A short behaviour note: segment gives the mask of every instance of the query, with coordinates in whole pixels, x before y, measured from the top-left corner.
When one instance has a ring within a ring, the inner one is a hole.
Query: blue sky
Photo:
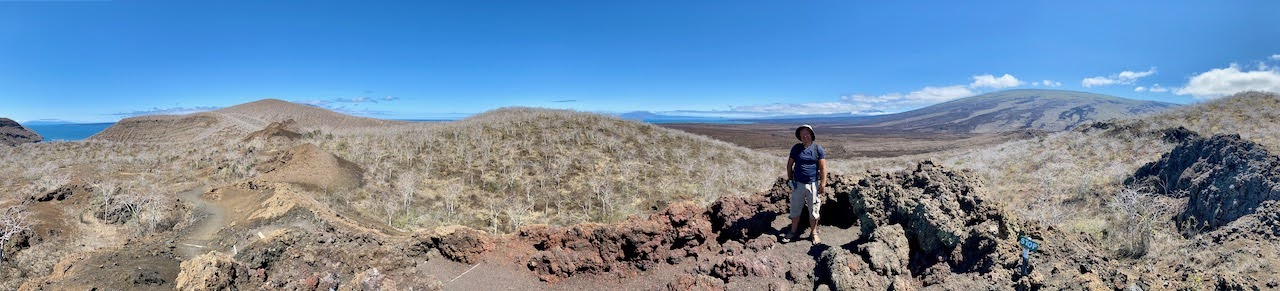
[[[1276,1],[813,1],[341,1],[0,1],[0,116],[18,120],[57,119],[85,122],[113,121],[138,114],[181,113],[218,108],[268,98],[307,103],[357,115],[397,119],[456,117],[506,106],[532,106],[602,112],[652,111],[696,115],[744,116],[849,112],[896,112],[991,91],[1018,88],[1078,90],[1132,98],[1181,103],[1198,102],[1246,89],[1280,91],[1280,25],[1275,21]]]

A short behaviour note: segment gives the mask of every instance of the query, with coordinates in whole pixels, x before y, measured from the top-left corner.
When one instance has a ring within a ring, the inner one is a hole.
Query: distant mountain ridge
[[[720,123],[729,122],[777,124],[807,123],[832,128],[858,128],[882,131],[934,132],[941,133],[993,133],[1023,130],[1054,131],[1063,131],[1085,123],[1150,114],[1181,105],[1171,103],[1128,99],[1114,96],[1085,92],[1062,90],[1017,89],[989,93],[950,101],[918,109],[894,114],[870,115],[848,113],[789,115],[762,117],[711,117],[672,115],[648,111],[636,111],[620,114],[619,118],[657,123]]]
[[[26,126],[37,125],[52,125],[73,124],[79,124],[76,122],[74,122],[57,119],[40,119],[38,120],[32,120],[23,122]]]
[[[1179,105],[1170,103],[1127,99],[1114,96],[1084,92],[1060,90],[1019,89],[995,92],[950,101],[915,110],[893,114],[843,119],[825,119],[815,122],[833,126],[866,127],[900,131],[962,133],[991,133],[1021,130],[1064,131],[1084,123],[1156,113]]]
[[[155,115],[126,118],[88,139],[94,140],[149,142],[174,142],[199,140],[212,137],[239,139],[251,132],[263,129],[273,122],[283,122],[292,119],[296,128],[360,128],[405,123],[404,121],[393,121],[353,116],[339,113],[313,106],[274,99],[265,99],[211,111],[182,115]]]

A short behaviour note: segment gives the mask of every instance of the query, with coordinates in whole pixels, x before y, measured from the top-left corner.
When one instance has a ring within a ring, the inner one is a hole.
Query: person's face
[[[807,129],[802,129],[800,133],[800,137],[802,141],[802,142],[809,143],[813,141],[813,136],[811,131]]]

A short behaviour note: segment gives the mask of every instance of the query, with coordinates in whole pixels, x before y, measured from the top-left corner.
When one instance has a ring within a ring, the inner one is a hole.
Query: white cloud
[[[1169,90],[1169,89],[1162,86],[1158,84],[1154,84],[1149,90],[1151,92],[1161,93],[1170,91]]]
[[[1098,76],[1100,77],[1094,77],[1086,78],[1082,80],[1082,85],[1087,88],[1089,87],[1107,85],[1111,85],[1117,82],[1113,80],[1105,77]]]
[[[137,110],[130,112],[123,112],[113,113],[109,115],[129,117],[151,115],[181,115],[216,110],[223,107],[209,106],[197,106],[195,107],[189,107],[153,108],[145,110]]]
[[[314,106],[324,106],[334,102],[330,100],[295,100],[294,102],[296,103]]]
[[[937,103],[975,95],[966,85],[955,85],[942,87],[927,86],[919,90],[905,94],[894,93],[879,95],[854,94],[841,97],[839,102],[825,102],[792,104],[778,103],[762,105],[731,106],[729,112],[705,112],[710,116],[739,116],[762,117],[786,115],[825,114],[847,113],[852,114],[878,114],[899,112]]]
[[[1040,83],[1044,84],[1044,86],[1049,87],[1058,87],[1062,86],[1062,83],[1061,82],[1057,82],[1050,80],[1044,80]]]
[[[907,102],[934,102],[945,101],[974,95],[974,93],[964,86],[960,85],[955,86],[937,87],[927,86],[921,89],[907,94],[893,93],[882,95],[873,96],[873,95],[856,94],[841,97],[841,101],[856,103],[869,103],[873,104]]]
[[[808,103],[790,104],[778,103],[762,105],[732,106],[730,108],[731,112],[710,112],[709,116],[731,116],[762,117],[788,115],[821,114],[852,113],[863,113],[874,109],[873,108],[860,104],[841,102],[822,102],[818,103]]]
[[[1154,67],[1150,69],[1142,72],[1126,71],[1108,76],[1103,76],[1091,77],[1083,79],[1081,83],[1085,87],[1101,86],[1123,84],[1132,84],[1138,80],[1138,79],[1152,75],[1156,73],[1156,69]]]
[[[968,86],[971,88],[979,88],[988,87],[997,89],[1002,88],[1013,87],[1021,85],[1025,83],[1007,73],[1000,77],[996,77],[990,74],[983,75],[973,76],[974,81]]]
[[[1213,99],[1247,90],[1280,92],[1280,71],[1272,69],[1268,70],[1242,71],[1237,64],[1233,63],[1226,68],[1217,68],[1191,77],[1187,85],[1174,91],[1178,95],[1191,95],[1200,99]]]
[[[300,100],[295,102],[302,104],[317,106],[326,106],[335,103],[377,103],[380,101],[392,101],[399,100],[399,97],[388,96],[379,98],[375,97],[368,97],[358,96],[360,97],[346,98],[320,99],[310,100]]]
[[[1272,60],[1280,60],[1280,54],[1273,54],[1275,55],[1271,55],[1270,58]]]
[[[921,89],[907,94],[895,93],[880,95],[872,95],[858,94],[842,96],[841,101],[852,104],[857,108],[865,108],[865,111],[875,110],[883,112],[894,112],[921,106],[972,96],[976,94],[964,85],[953,85],[955,86],[937,87],[927,86]]]
[[[1135,88],[1134,89],[1135,92],[1147,92],[1160,93],[1167,92],[1171,89],[1164,87],[1163,87],[1159,84],[1154,84],[1150,87],[1139,86]]]
[[[763,105],[731,106],[730,111],[722,112],[710,112],[718,115],[747,114],[755,116],[764,116],[849,113],[856,114],[879,114],[900,112],[951,100],[973,96],[984,91],[976,89],[987,88],[1003,88],[1019,86],[1026,83],[1009,74],[1005,74],[999,77],[989,74],[972,76],[973,82],[967,85],[936,86],[928,86],[905,94],[901,93],[891,93],[879,95],[857,94],[841,96],[839,102],[830,102],[787,104],[779,103]],[[1061,85],[1057,82],[1053,82],[1057,86]]]

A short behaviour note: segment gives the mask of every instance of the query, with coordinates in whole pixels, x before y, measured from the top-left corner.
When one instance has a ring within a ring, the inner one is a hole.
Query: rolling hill
[[[1060,132],[1090,122],[1152,114],[1178,105],[1168,103],[1134,100],[1092,93],[1056,90],[1007,90],[954,100],[915,110],[893,114],[873,116],[830,116],[788,117],[749,120],[750,124],[683,123],[664,124],[662,126],[712,137],[754,149],[781,155],[786,154],[786,146],[795,142],[793,131],[798,124],[813,124],[819,133],[821,142],[836,159],[863,157],[891,157],[962,148],[984,147],[1033,136],[1046,132]]]
[[[0,118],[0,145],[15,145],[25,143],[39,142],[44,139],[38,134],[24,127],[18,123],[7,118]]]
[[[853,127],[874,128],[883,130],[946,133],[991,133],[1021,130],[1063,131],[1085,123],[1158,112],[1178,105],[1169,103],[1126,99],[1113,96],[1076,91],[1020,89],[994,92],[942,103],[911,111],[865,118],[824,120],[817,123],[840,127]]]
[[[240,138],[247,133],[262,129],[273,122],[282,122],[292,119],[297,128],[324,128],[335,129],[372,127],[404,123],[397,121],[390,121],[346,115],[317,107],[274,99],[265,99],[217,110],[183,115],[157,115],[126,118],[88,139],[93,140],[147,142],[167,142],[194,141],[214,137],[225,138],[229,137]]]
[[[787,228],[786,202],[791,190],[778,178],[782,159],[684,132],[593,113],[529,108],[502,108],[454,122],[361,127],[326,125],[329,119],[303,120],[321,131],[250,147],[236,141],[177,144],[49,143],[0,148],[0,172],[23,174],[0,182],[0,210],[32,226],[4,247],[5,260],[0,262],[0,289],[307,289],[479,289],[484,288],[574,290],[594,289],[743,290],[770,288],[854,290],[923,289],[1207,289],[1248,290],[1274,286],[1280,258],[1273,250],[1280,233],[1276,156],[1255,144],[1275,149],[1280,97],[1271,93],[1248,92],[1146,116],[1092,124],[1034,138],[961,150],[933,151],[906,158],[833,161],[822,209],[822,237],[780,242],[776,236]],[[1145,173],[1186,173],[1198,176],[1173,191],[1153,191],[1125,180]],[[224,112],[155,118],[169,122],[189,118],[192,127],[238,130]],[[1205,229],[1180,218],[1229,208],[1237,210]],[[1203,141],[1173,142],[1163,135],[1178,128],[1199,132]],[[1042,243],[1024,269],[1019,250],[1023,238]],[[241,113],[247,121],[279,119],[277,110]],[[336,117],[315,113],[286,118]]]

